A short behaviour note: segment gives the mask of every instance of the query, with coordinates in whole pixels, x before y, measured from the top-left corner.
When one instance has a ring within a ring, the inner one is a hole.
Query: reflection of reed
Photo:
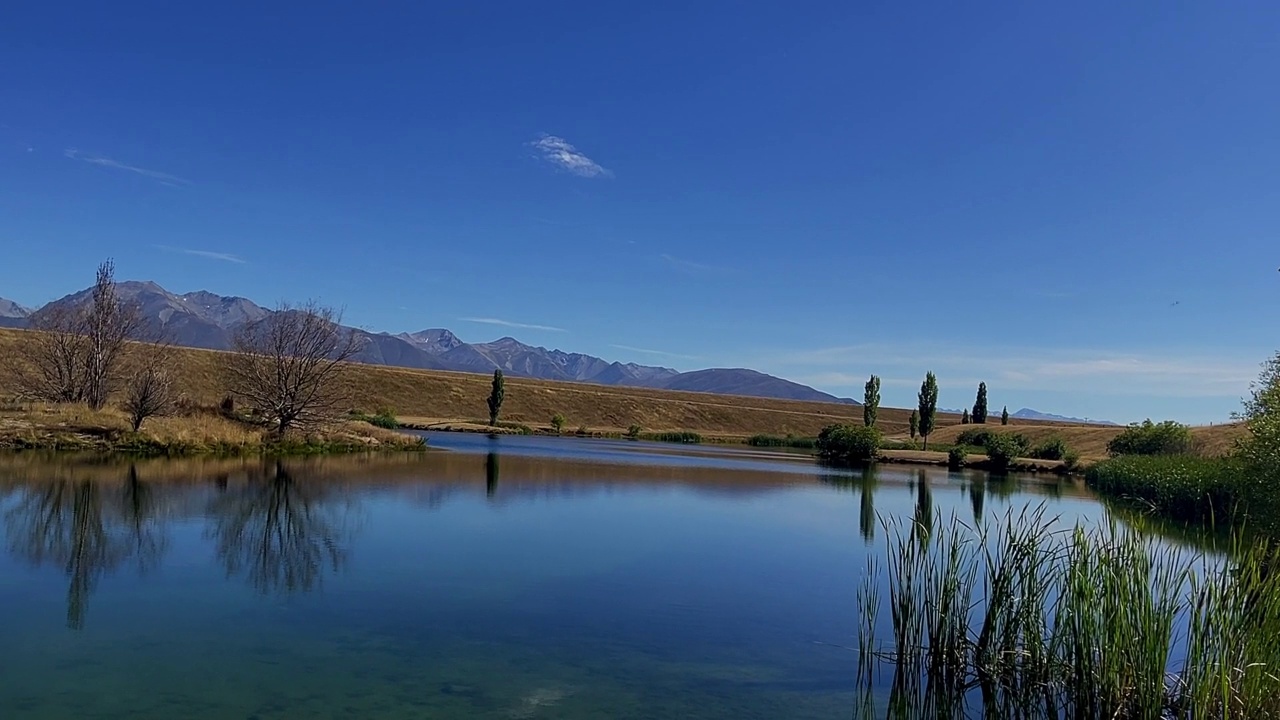
[[[130,559],[135,559],[142,571],[157,564],[165,546],[163,531],[156,519],[150,490],[131,470],[120,494],[106,494],[101,484],[91,481],[60,478],[22,489],[16,503],[4,515],[11,552],[36,565],[49,564],[63,567],[69,581],[67,596],[67,625],[76,630],[84,626],[89,596],[100,579]]]
[[[216,554],[229,577],[243,575],[262,593],[308,591],[319,588],[326,570],[336,572],[345,561],[352,529],[347,521],[354,506],[350,496],[332,493],[333,485],[308,478],[297,479],[283,462],[277,462],[265,474],[219,492],[210,504],[209,513],[212,518],[209,534],[214,541]]]

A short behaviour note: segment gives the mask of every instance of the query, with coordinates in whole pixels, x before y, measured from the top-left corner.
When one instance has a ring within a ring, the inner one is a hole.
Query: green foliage
[[[1056,437],[1051,437],[1031,449],[1027,456],[1036,459],[1057,460],[1064,460],[1070,453],[1069,447],[1063,439]]]
[[[1153,538],[1112,524],[1096,529],[1062,526],[1044,517],[1044,507],[971,528],[958,519],[888,523],[887,562],[876,563],[858,591],[860,668],[858,693],[871,701],[874,682],[885,674],[878,662],[889,665],[895,680],[887,703],[905,717],[1275,718],[1280,710],[1274,670],[1280,661],[1280,551],[1273,545],[1240,540],[1230,562],[1172,551]],[[964,707],[969,698],[984,703],[982,707]],[[981,696],[969,691],[980,681]]]
[[[966,424],[964,425],[970,424],[970,415],[968,409],[964,409],[962,415],[961,420],[961,424]]]
[[[646,433],[641,436],[644,440],[690,444],[699,444],[703,442],[702,436],[696,432],[684,431],[674,431],[670,432]]]
[[[919,424],[920,418],[918,409],[913,409],[909,419],[909,430],[912,441],[914,441],[919,432]]]
[[[1009,423],[1010,416],[1006,405],[1003,409],[1001,419],[1001,425],[1007,426]]]
[[[928,450],[928,438],[935,428],[938,394],[938,387],[936,377],[931,370],[926,375],[918,395],[919,427],[919,433],[923,439],[924,449]]]
[[[505,398],[505,383],[503,373],[501,369],[495,369],[493,375],[491,393],[487,401],[489,412],[489,425],[496,426],[500,410]]]
[[[816,441],[815,445],[820,455],[828,461],[850,463],[868,461],[875,458],[880,448],[881,434],[876,427],[860,427],[848,424],[835,424],[823,428]]]
[[[391,408],[380,408],[376,414],[371,415],[353,410],[349,415],[354,420],[363,421],[380,428],[392,430],[399,429],[400,425]]]
[[[631,424],[628,429],[626,436],[629,439],[638,439],[644,429],[638,424]]]
[[[973,428],[962,431],[956,438],[956,444],[986,449],[994,437],[1002,437],[1007,439],[1015,445],[1020,456],[1024,456],[1029,452],[1030,442],[1028,438],[1021,433],[1003,433],[983,428]]]
[[[864,388],[864,402],[863,406],[864,426],[869,427],[875,426],[880,402],[880,390],[881,382],[879,377],[875,375],[871,375]]]
[[[1245,421],[1249,434],[1241,445],[1240,456],[1252,466],[1252,472],[1259,477],[1268,477],[1273,484],[1280,486],[1280,443],[1280,353],[1266,362],[1259,378],[1251,388],[1250,397],[1245,400],[1243,412],[1238,416]]]
[[[973,424],[985,424],[988,416],[988,405],[987,388],[985,382],[980,382],[977,393],[976,399],[971,416]]]
[[[1107,448],[1111,456],[1130,455],[1177,455],[1189,453],[1191,447],[1191,436],[1189,428],[1174,421],[1167,421],[1157,424],[1148,419],[1141,423],[1132,424],[1108,443]]]
[[[965,463],[967,454],[964,446],[953,446],[948,451],[948,467],[953,470],[959,469],[963,467]]]
[[[561,434],[567,421],[564,415],[560,413],[555,413],[551,419],[551,423],[553,428],[557,434]]]
[[[1276,489],[1253,474],[1246,461],[1229,458],[1203,458],[1162,455],[1153,456],[1127,455],[1106,460],[1091,467],[1086,474],[1087,484],[1098,492],[1124,500],[1137,501],[1147,509],[1176,520],[1224,526],[1249,520],[1269,529],[1276,527]]]
[[[990,462],[991,469],[995,471],[1005,471],[1018,458],[1023,456],[1027,452],[1025,441],[1021,442],[1019,437],[1014,434],[992,434],[987,437],[984,445]]]

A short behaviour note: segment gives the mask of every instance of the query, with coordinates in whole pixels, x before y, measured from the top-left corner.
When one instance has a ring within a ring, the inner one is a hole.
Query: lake
[[[970,523],[1040,502],[1066,523],[1099,521],[1106,511],[1084,488],[1052,478],[990,478],[981,472],[885,465],[867,472],[826,469],[803,455],[729,448],[535,437],[430,434],[430,452],[393,455],[291,459],[114,461],[32,455],[0,456],[0,718],[849,718],[856,708],[858,595],[869,555],[883,555],[884,532],[876,517],[956,516]]]

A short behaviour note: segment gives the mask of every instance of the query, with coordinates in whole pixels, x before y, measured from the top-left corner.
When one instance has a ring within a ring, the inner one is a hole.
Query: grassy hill
[[[861,423],[861,407],[846,404],[787,400],[513,378],[507,378],[503,420],[548,428],[552,414],[563,413],[569,430],[584,426],[594,431],[623,432],[633,423],[654,432],[687,430],[725,439],[743,439],[756,433],[813,436],[826,424],[841,422]],[[353,364],[349,377],[354,409],[369,412],[389,407],[401,418],[419,424],[476,422],[487,416],[485,401],[491,388],[489,375]],[[220,378],[220,351],[176,348],[179,385],[191,403],[212,407],[226,394]],[[1104,457],[1106,442],[1123,428],[1022,420],[1006,429],[1020,431],[1037,441],[1054,434],[1061,437],[1086,459]],[[1210,450],[1226,449],[1242,429],[1229,425],[1194,429],[1195,436]],[[905,436],[910,409],[880,408],[878,423],[887,436]],[[956,414],[940,414],[932,442],[950,444],[964,427]],[[16,345],[28,337],[25,331],[0,329],[0,358],[13,353]],[[12,397],[16,391],[0,365],[0,398]]]

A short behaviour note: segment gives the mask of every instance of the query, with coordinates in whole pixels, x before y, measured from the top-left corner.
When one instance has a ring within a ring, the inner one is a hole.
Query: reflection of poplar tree
[[[925,470],[920,470],[917,475],[916,490],[917,495],[914,519],[921,541],[927,543],[933,527],[933,502],[931,489]]]
[[[970,483],[968,490],[973,512],[973,516],[975,525],[981,523],[983,516],[983,512],[985,501],[986,484],[984,479],[980,478],[973,478]]]
[[[210,507],[212,522],[210,532],[215,544],[215,551],[229,577],[244,574],[255,588],[264,593],[306,591],[319,587],[326,569],[334,573],[345,562],[347,551],[343,545],[351,535],[346,523],[349,507],[342,501],[333,501],[319,480],[301,481],[295,479],[281,462],[277,462],[270,477],[253,478],[244,486],[229,488],[214,499]]]
[[[486,474],[486,496],[492,498],[495,496],[499,477],[499,456],[495,453],[491,452],[487,454],[485,466]]]
[[[860,506],[860,532],[868,545],[874,538],[876,519],[873,496],[874,489],[877,482],[875,466],[870,464],[863,471],[861,479]]]

